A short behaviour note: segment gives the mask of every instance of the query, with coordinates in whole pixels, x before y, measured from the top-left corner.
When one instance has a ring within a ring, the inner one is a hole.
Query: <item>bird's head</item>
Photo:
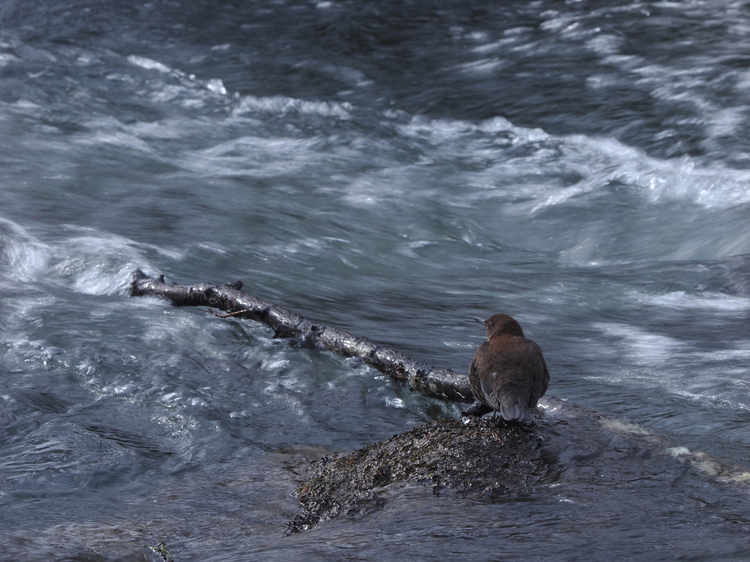
[[[496,314],[484,320],[475,317],[474,320],[484,325],[488,341],[499,335],[507,335],[524,336],[521,326],[516,320],[509,315],[505,314]]]

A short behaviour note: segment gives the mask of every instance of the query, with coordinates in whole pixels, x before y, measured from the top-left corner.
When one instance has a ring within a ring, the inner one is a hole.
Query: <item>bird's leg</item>
[[[477,401],[464,411],[461,412],[462,416],[471,416],[480,417],[492,411],[492,408],[478,401]]]

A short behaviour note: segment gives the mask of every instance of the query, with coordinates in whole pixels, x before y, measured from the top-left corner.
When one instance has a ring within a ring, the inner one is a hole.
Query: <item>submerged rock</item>
[[[452,419],[429,422],[409,431],[350,453],[327,457],[315,462],[311,477],[297,488],[296,492],[302,512],[289,523],[290,531],[297,532],[314,526],[321,521],[341,515],[355,516],[361,512],[382,506],[384,493],[394,487],[410,484],[430,486],[435,494],[453,493],[491,499],[528,493],[539,484],[553,479],[556,472],[554,458],[543,447],[544,438],[534,426],[488,417],[458,420]]]

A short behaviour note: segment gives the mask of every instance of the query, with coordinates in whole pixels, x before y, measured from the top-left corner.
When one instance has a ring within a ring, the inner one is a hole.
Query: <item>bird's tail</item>
[[[516,401],[508,402],[503,401],[499,411],[501,416],[506,420],[511,421],[515,420],[524,421],[532,421],[532,411],[528,405]]]

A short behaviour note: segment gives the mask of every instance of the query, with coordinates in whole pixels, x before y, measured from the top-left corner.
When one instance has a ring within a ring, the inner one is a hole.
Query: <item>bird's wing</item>
[[[533,355],[537,358],[540,364],[536,368],[542,368],[542,377],[534,377],[533,384],[531,391],[530,402],[531,408],[535,407],[538,401],[546,392],[550,378],[549,371],[541,349],[535,342],[529,340],[530,347],[533,351]]]

